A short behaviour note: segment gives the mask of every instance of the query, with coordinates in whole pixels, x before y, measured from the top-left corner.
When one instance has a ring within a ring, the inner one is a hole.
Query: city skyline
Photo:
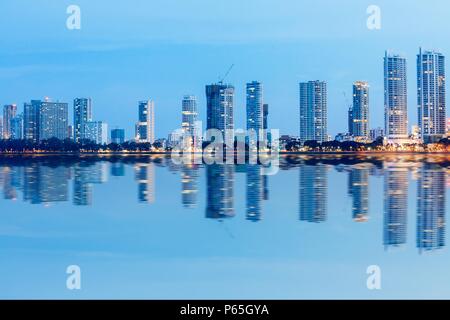
[[[367,30],[367,5],[350,1],[345,10],[336,10],[330,1],[319,0],[312,6],[304,6],[301,2],[289,1],[274,3],[264,1],[252,9],[259,13],[251,17],[255,24],[247,26],[248,16],[243,12],[233,11],[235,27],[226,30],[217,26],[212,30],[204,20],[212,17],[224,23],[230,17],[196,1],[190,6],[181,4],[169,10],[155,4],[158,10],[145,3],[140,3],[141,11],[120,1],[111,6],[81,0],[79,4],[86,20],[79,31],[67,30],[64,23],[66,7],[62,4],[39,5],[37,1],[22,8],[16,3],[5,4],[4,10],[9,16],[29,14],[19,26],[2,23],[10,32],[2,38],[4,45],[0,51],[4,69],[0,82],[5,89],[1,101],[1,105],[15,102],[19,105],[33,97],[48,95],[65,102],[70,102],[75,97],[91,96],[97,107],[96,116],[108,122],[112,127],[123,126],[130,138],[134,130],[135,115],[131,114],[137,100],[151,96],[157,103],[156,117],[159,124],[155,133],[158,137],[164,136],[179,124],[169,116],[177,109],[180,97],[187,93],[199,97],[200,120],[206,123],[204,94],[204,83],[214,82],[234,62],[235,67],[226,80],[236,86],[236,123],[245,123],[245,82],[256,78],[266,85],[266,98],[274,109],[295,113],[298,102],[296,84],[300,81],[322,79],[328,82],[330,110],[329,132],[333,135],[344,130],[343,123],[346,119],[343,92],[351,95],[350,83],[361,78],[371,84],[372,115],[372,127],[383,127],[383,78],[378,67],[385,49],[393,49],[407,58],[409,79],[408,83],[409,119],[416,120],[416,104],[415,61],[418,47],[437,49],[445,54],[450,50],[449,45],[442,40],[450,28],[443,13],[449,5],[446,1],[427,9],[429,14],[421,17],[420,22],[412,25],[407,22],[423,12],[425,4],[413,3],[407,6],[383,0],[377,2],[382,10],[382,26],[380,30]],[[288,119],[280,112],[272,112],[271,127],[283,129],[287,134],[297,135],[297,119]],[[155,19],[148,23],[138,18],[147,9]],[[177,19],[182,12],[186,23],[181,29]],[[236,8],[248,8],[249,4],[232,1]],[[40,16],[52,15],[52,19],[43,21]],[[276,27],[269,27],[266,21],[272,21]],[[338,16],[339,28],[333,27]],[[168,28],[160,31],[160,23]],[[349,50],[357,42],[359,47]]]

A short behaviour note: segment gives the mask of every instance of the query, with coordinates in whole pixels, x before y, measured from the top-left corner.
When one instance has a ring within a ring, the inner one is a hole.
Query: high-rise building
[[[353,128],[352,133],[356,140],[365,140],[369,138],[369,86],[367,82],[362,81],[358,81],[353,84],[353,95],[352,124]]]
[[[195,96],[189,95],[185,95],[182,100],[182,131],[184,139],[195,149],[198,146],[199,134],[196,129],[196,123],[198,115],[197,108],[197,100]]]
[[[445,136],[446,130],[446,106],[445,95],[446,91],[445,86],[445,58],[442,54],[435,51],[422,51],[421,48],[417,57],[417,77],[418,99],[418,118],[421,137],[425,143],[436,142]]]
[[[354,130],[353,121],[353,106],[350,106],[348,110],[348,132],[350,136],[353,136],[353,128]]]
[[[155,139],[154,132],[154,101],[150,100],[140,101],[138,109],[138,122],[136,128],[137,132],[136,133],[136,141],[142,143],[153,143]]]
[[[246,106],[247,126],[247,130],[254,130],[259,135],[259,130],[263,129],[264,121],[263,98],[263,87],[262,83],[255,81],[246,84]]]
[[[318,81],[310,81],[299,84],[300,94],[300,142],[303,143],[309,140],[315,140],[319,142],[327,141],[328,137],[327,130],[327,87],[326,82]]]
[[[16,116],[17,110],[17,105],[15,104],[11,104],[9,105],[5,105],[3,109],[3,139],[10,139],[11,137],[11,120]]]
[[[207,111],[207,130],[212,129],[220,130],[224,134],[226,129],[234,129],[234,87],[228,84],[219,83],[219,84],[206,85]]]
[[[3,119],[0,115],[0,138],[3,139]]]
[[[92,115],[92,102],[90,98],[75,98],[73,108],[74,116],[74,142],[80,142],[80,140],[86,139],[85,134],[85,128],[84,124],[93,120]]]
[[[380,127],[378,127],[370,130],[370,139],[374,141],[381,137],[382,139],[385,136],[384,129]]]
[[[72,125],[68,125],[68,139],[70,140],[74,140],[74,126]]]
[[[84,123],[84,137],[83,139],[95,142],[97,144],[107,144],[108,142],[108,127],[106,123],[101,121],[89,121]]]
[[[68,103],[52,102],[47,99],[40,103],[39,112],[39,140],[46,140],[51,138],[55,138],[63,140],[68,138]]]
[[[123,144],[125,141],[125,129],[122,129],[116,128],[111,130],[111,142],[114,143],[119,144]]]
[[[24,103],[24,139],[34,142],[34,143],[39,142],[39,138],[40,128],[39,129],[40,121],[39,112],[41,104],[41,100],[31,100],[31,103]]]
[[[12,118],[11,121],[11,126],[10,139],[17,140],[23,139],[24,128],[23,127],[23,113],[21,113]]]
[[[397,143],[402,143],[407,141],[408,137],[408,124],[407,91],[407,72],[406,59],[400,55],[390,54],[386,50],[384,60],[384,97],[385,119],[385,135],[390,142]]]
[[[263,128],[264,130],[268,130],[268,122],[269,108],[269,104],[263,104]]]

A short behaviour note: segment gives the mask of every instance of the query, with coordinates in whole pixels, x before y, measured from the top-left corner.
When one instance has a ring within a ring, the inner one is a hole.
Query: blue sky
[[[262,81],[265,86],[265,101],[270,104],[270,125],[283,133],[298,134],[298,82],[318,79],[328,81],[329,103],[329,131],[332,135],[346,130],[346,105],[343,92],[351,99],[351,86],[355,80],[368,80],[371,86],[370,109],[371,127],[383,126],[383,80],[382,59],[386,48],[405,55],[408,60],[408,77],[410,125],[417,122],[415,59],[419,46],[448,53],[450,25],[448,18],[450,3],[444,0],[416,1],[346,0],[342,1],[264,0],[233,0],[217,2],[202,0],[162,0],[94,1],[80,0],[62,1],[40,0],[3,0],[0,4],[0,31],[0,104],[15,103],[22,105],[25,101],[46,96],[72,104],[73,97],[91,96],[94,103],[94,117],[115,126],[126,127],[128,138],[133,134],[139,100],[153,98],[156,105],[156,135],[163,138],[180,124],[181,97],[185,94],[198,95],[200,118],[205,119],[204,85],[218,80],[232,63],[236,65],[226,80],[236,86],[236,127],[245,127],[245,83],[254,80]],[[81,30],[67,30],[66,25],[66,9],[71,3],[81,7]],[[367,7],[373,3],[381,8],[382,28],[377,31],[366,29]]]

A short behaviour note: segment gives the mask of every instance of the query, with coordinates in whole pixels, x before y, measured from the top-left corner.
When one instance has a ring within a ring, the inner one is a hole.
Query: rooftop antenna
[[[229,74],[234,66],[234,64],[232,64],[228,69],[224,76],[223,77],[219,77],[219,84],[223,84],[223,83],[225,79]]]

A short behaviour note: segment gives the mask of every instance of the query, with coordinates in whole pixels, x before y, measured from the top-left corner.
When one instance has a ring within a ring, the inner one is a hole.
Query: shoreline
[[[54,155],[79,157],[84,156],[129,156],[146,155],[171,155],[173,152],[161,151],[150,151],[146,152],[71,152],[0,152],[0,157],[9,156],[56,156]],[[331,151],[322,152],[306,151],[297,151],[293,152],[281,151],[277,153],[282,156],[291,155],[446,155],[450,155],[449,151],[400,151],[341,151],[337,152]],[[190,155],[195,156],[203,155],[203,152],[195,152]],[[268,156],[271,154],[261,153],[259,154],[263,156]]]

